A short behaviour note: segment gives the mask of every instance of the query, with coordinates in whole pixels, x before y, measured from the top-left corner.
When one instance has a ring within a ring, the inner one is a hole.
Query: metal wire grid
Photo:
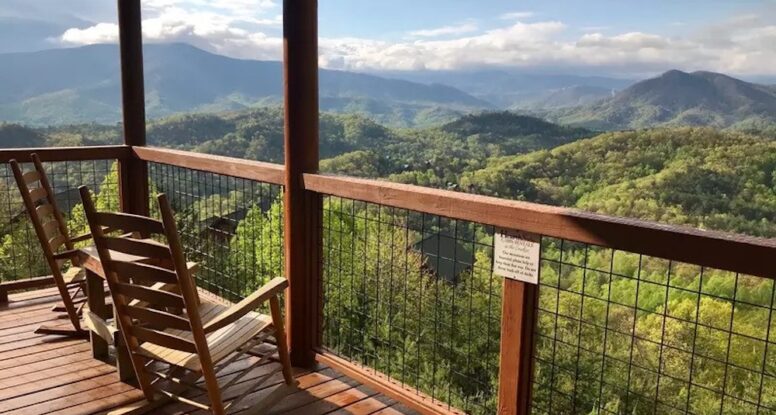
[[[2,238],[0,248],[0,281],[22,279],[51,274],[43,257],[40,246],[24,207],[10,164],[4,163],[0,169],[0,234]],[[103,207],[107,209],[118,209],[118,180],[114,160],[90,160],[86,161],[43,162],[45,168],[59,207],[62,211],[73,234],[80,234],[88,231],[80,202],[78,187],[85,185],[97,195]],[[23,164],[23,171],[33,170],[32,164]]]
[[[150,201],[152,215],[158,212],[155,196],[160,193],[166,194],[176,214],[180,234],[188,261],[197,261],[199,269],[195,275],[198,286],[231,301],[238,301],[274,277],[284,275],[282,199],[283,186],[243,179],[158,163],[149,163]]]
[[[323,206],[322,243],[324,291],[323,320],[323,345],[330,352],[394,378],[406,386],[428,395],[442,403],[470,413],[495,413],[496,400],[502,283],[492,272],[493,229],[487,226],[416,212],[326,195]]]
[[[776,414],[776,336],[771,329],[773,324],[774,284],[772,280],[736,274],[566,241],[544,238],[543,243],[535,359],[535,377],[532,405],[535,414]]]

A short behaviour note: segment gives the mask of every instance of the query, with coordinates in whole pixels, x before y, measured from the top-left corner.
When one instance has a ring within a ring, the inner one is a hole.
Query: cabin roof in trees
[[[240,222],[246,218],[250,210],[255,206],[259,206],[264,213],[271,208],[272,200],[266,199],[260,199],[258,203],[250,206],[241,206],[231,207],[229,210],[210,215],[199,222],[201,233],[210,232],[223,235],[224,237],[233,235],[235,232]]]
[[[448,281],[455,282],[457,276],[462,272],[472,268],[474,261],[474,255],[471,249],[451,236],[440,233],[435,233],[413,244],[412,248],[420,252],[423,256],[426,268]]]

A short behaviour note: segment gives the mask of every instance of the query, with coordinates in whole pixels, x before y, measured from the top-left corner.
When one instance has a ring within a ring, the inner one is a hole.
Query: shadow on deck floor
[[[131,386],[120,382],[114,367],[92,358],[88,341],[34,334],[34,330],[43,323],[52,324],[58,315],[50,310],[59,298],[54,288],[11,295],[9,304],[0,306],[0,414],[107,414],[142,401],[142,393]],[[285,398],[270,410],[269,414],[363,414],[399,415],[416,413],[391,399],[379,394],[325,366],[319,366],[314,370],[294,369],[300,390]],[[171,403],[150,413],[159,414],[206,413],[195,408],[177,403]],[[219,374],[223,379],[251,362],[250,356],[233,363]],[[277,363],[269,363],[255,369],[241,380],[242,384],[264,373]],[[263,392],[257,390],[242,403],[249,403],[251,398],[259,398]],[[224,399],[229,399],[241,393],[237,386]]]

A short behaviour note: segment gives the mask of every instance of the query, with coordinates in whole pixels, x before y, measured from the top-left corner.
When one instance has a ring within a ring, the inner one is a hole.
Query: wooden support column
[[[286,301],[286,314],[291,361],[295,366],[308,367],[315,363],[314,348],[318,347],[320,312],[321,263],[319,259],[321,214],[321,195],[304,191],[303,174],[317,172],[319,159],[318,54],[317,13],[317,0],[284,0],[283,11],[284,55],[285,139],[285,188],[284,199],[285,269],[290,285]]]
[[[505,278],[503,288],[501,329],[498,415],[528,415],[532,389],[534,336],[538,287],[534,285]]]
[[[123,122],[124,143],[129,146],[146,146],[145,100],[144,87],[141,0],[118,0],[118,16],[121,66]],[[148,215],[149,211],[148,178],[148,171],[146,162],[133,157],[129,157],[119,161],[119,191],[121,208],[124,212],[142,215]]]

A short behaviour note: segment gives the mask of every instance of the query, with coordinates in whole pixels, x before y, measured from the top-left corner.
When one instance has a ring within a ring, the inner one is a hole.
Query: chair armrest
[[[91,233],[86,233],[72,238],[70,238],[70,242],[73,243],[77,243],[85,241],[91,239],[92,237]],[[103,233],[108,234],[116,231],[120,229],[117,228],[109,227],[103,227]],[[128,234],[124,235],[121,237],[126,236],[130,234]]]
[[[92,239],[92,235],[90,233],[86,233],[72,238],[70,240],[71,243],[77,243]]]
[[[224,327],[238,320],[250,312],[255,310],[258,306],[267,301],[272,297],[280,294],[284,289],[288,287],[288,282],[285,278],[277,277],[243,300],[216,317],[204,326],[204,332],[209,333]]]
[[[77,256],[79,252],[79,249],[73,249],[71,250],[67,250],[57,253],[54,254],[53,257],[56,260],[60,260],[71,259]]]
[[[150,288],[157,290],[180,294],[178,288],[177,284],[171,284],[160,282],[153,284]],[[129,305],[140,307],[147,307],[151,305],[151,304],[145,301],[136,299],[129,302]]]

